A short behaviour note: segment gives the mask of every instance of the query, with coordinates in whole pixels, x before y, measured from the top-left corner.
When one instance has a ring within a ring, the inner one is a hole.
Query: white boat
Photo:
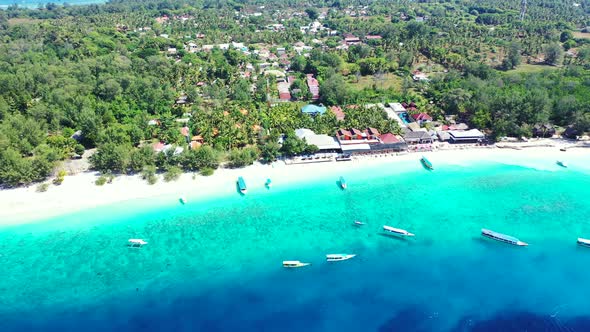
[[[396,228],[390,226],[384,225],[383,228],[383,230],[397,235],[404,236],[414,236],[416,235],[405,230]]]
[[[142,239],[129,239],[128,242],[128,246],[131,247],[138,248],[143,246],[144,245],[148,244],[148,242],[147,242]]]
[[[583,246],[590,247],[590,240],[588,239],[578,238],[577,241],[578,244]]]
[[[352,258],[356,256],[355,254],[327,254],[326,257],[327,261],[338,261],[347,260]]]
[[[514,237],[499,233],[486,229],[482,229],[482,235],[489,238],[494,239],[494,240],[506,243],[519,246],[528,246],[528,244]]]
[[[288,268],[297,268],[307,266],[311,264],[312,263],[306,263],[296,260],[294,261],[283,261],[283,267]]]
[[[361,226],[366,224],[364,222],[358,221],[355,220],[354,223],[356,225],[358,225]]]
[[[567,168],[568,166],[566,162],[561,160],[559,160],[555,163],[558,163],[556,164],[562,167]]]

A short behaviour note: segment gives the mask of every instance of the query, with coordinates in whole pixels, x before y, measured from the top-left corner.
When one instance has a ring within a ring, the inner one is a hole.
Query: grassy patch
[[[356,90],[362,90],[366,88],[371,88],[375,84],[378,89],[387,89],[392,88],[400,92],[403,79],[400,77],[392,73],[388,73],[383,75],[379,78],[373,76],[360,76],[358,82],[356,82],[356,78],[353,76],[349,76],[349,86]]]
[[[547,65],[535,64],[521,64],[516,69],[506,72],[509,73],[532,73],[541,72],[547,70],[555,70],[559,68],[559,67]]]
[[[28,24],[38,23],[41,20],[36,19],[26,18],[12,18],[8,20],[8,24],[11,26],[17,25]]]
[[[573,38],[582,39],[590,39],[590,33],[588,32],[581,32],[577,31],[579,32],[574,32],[571,34],[575,37]]]

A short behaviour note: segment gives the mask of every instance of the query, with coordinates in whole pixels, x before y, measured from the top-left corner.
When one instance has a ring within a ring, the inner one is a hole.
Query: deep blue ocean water
[[[589,172],[556,167],[545,170],[488,163],[465,167],[454,165],[438,166],[434,173],[421,168],[400,172],[397,164],[376,167],[367,172],[354,169],[345,174],[349,187],[345,192],[337,187],[338,177],[272,189],[252,188],[247,196],[219,196],[181,206],[174,198],[167,202],[140,201],[89,210],[36,223],[0,229],[0,331],[281,331],[590,331],[590,285],[586,268],[590,263],[590,249],[576,246],[577,236],[590,237],[590,206],[587,196],[590,180]],[[481,238],[482,227],[513,235],[531,244],[524,249]],[[407,229],[416,234],[416,238],[400,239],[384,235],[380,229],[384,224]],[[355,259],[336,263],[325,263],[325,253],[355,253]],[[125,245],[128,238],[144,238],[150,243],[142,249],[128,249]],[[302,260],[313,265],[298,269],[283,269],[282,260]],[[352,226],[353,220],[366,221],[365,227]]]

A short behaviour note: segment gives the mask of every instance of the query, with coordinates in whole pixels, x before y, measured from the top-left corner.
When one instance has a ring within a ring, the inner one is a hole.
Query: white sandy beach
[[[332,177],[337,178],[341,172],[352,169],[356,170],[371,165],[388,164],[407,167],[420,167],[419,163],[420,153],[410,153],[401,155],[357,158],[352,161],[289,165],[279,162],[272,165],[257,164],[241,169],[218,169],[213,176],[206,177],[190,174],[183,174],[179,180],[165,183],[160,177],[156,185],[150,185],[138,175],[116,177],[111,184],[100,186],[94,185],[98,175],[92,171],[66,177],[61,186],[51,185],[46,192],[36,192],[37,186],[4,190],[0,190],[0,225],[14,225],[95,207],[129,200],[161,197],[167,199],[185,197],[191,202],[214,194],[235,193],[235,182],[238,176],[243,176],[250,187],[262,187],[267,178],[271,178],[274,186],[313,180],[319,178]],[[561,152],[559,144],[551,147],[530,147],[519,150],[507,148],[479,148],[444,150],[423,153],[434,163],[435,168],[445,164],[466,166],[476,162],[493,162],[518,165],[545,170],[559,170],[555,163],[558,159],[567,161],[571,170],[590,170],[590,149],[579,148]]]

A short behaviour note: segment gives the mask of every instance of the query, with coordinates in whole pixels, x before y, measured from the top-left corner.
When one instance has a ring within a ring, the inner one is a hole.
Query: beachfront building
[[[317,134],[311,130],[305,128],[302,128],[295,130],[296,136],[303,140],[305,140],[307,144],[314,145],[318,147],[318,153],[337,153],[341,152],[341,147],[338,141],[333,137],[326,135],[321,134]]]
[[[469,130],[463,131],[454,130],[448,131],[449,137],[449,141],[452,143],[477,143],[482,141],[486,137],[483,133],[477,129],[473,129]]]
[[[555,129],[552,125],[548,124],[544,124],[540,125],[538,124],[533,127],[532,132],[533,136],[536,137],[551,137],[556,134],[556,130]]]
[[[409,131],[404,134],[404,139],[407,144],[429,144],[433,143],[433,140],[431,135],[426,131]]]

